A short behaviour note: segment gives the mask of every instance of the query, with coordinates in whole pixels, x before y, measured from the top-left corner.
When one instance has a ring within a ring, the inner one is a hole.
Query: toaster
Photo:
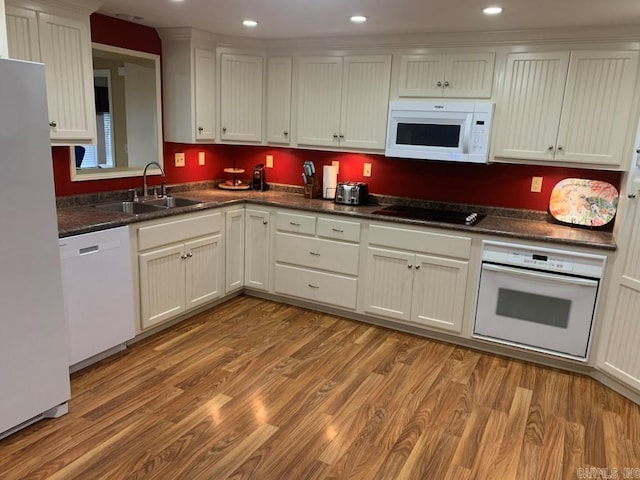
[[[354,205],[363,205],[368,203],[368,185],[363,182],[338,182],[336,188],[335,203]]]

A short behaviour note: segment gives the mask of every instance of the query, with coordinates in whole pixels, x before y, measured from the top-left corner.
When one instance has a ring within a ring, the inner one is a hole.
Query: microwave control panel
[[[484,153],[487,144],[488,126],[485,120],[478,119],[474,119],[474,123],[472,128],[471,147],[471,153],[475,153],[479,154]]]

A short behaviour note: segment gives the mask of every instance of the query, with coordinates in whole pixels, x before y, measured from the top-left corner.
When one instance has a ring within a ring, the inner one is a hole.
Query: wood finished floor
[[[70,413],[60,419],[42,421],[0,442],[0,479],[35,479],[292,480],[311,479],[552,479],[605,478],[581,476],[583,468],[617,468],[621,479],[625,468],[640,468],[640,407],[588,378],[520,362],[332,316],[249,297],[241,296],[197,317],[136,344],[127,351],[73,376]]]

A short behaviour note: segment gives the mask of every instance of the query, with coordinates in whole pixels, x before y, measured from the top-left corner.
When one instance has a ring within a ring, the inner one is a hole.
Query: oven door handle
[[[491,264],[483,263],[482,266],[482,270],[485,270],[502,273],[506,273],[528,278],[536,278],[541,280],[545,280],[558,282],[562,282],[574,285],[579,285],[591,287],[597,286],[598,282],[597,280],[587,279],[572,277],[562,274],[551,274],[526,270]]]

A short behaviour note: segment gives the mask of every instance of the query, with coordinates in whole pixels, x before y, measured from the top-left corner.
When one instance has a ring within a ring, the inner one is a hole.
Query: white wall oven
[[[606,260],[605,256],[497,242],[485,241],[483,245],[482,262],[474,329],[474,337],[545,353],[583,361],[587,361],[592,331],[592,326]]]

